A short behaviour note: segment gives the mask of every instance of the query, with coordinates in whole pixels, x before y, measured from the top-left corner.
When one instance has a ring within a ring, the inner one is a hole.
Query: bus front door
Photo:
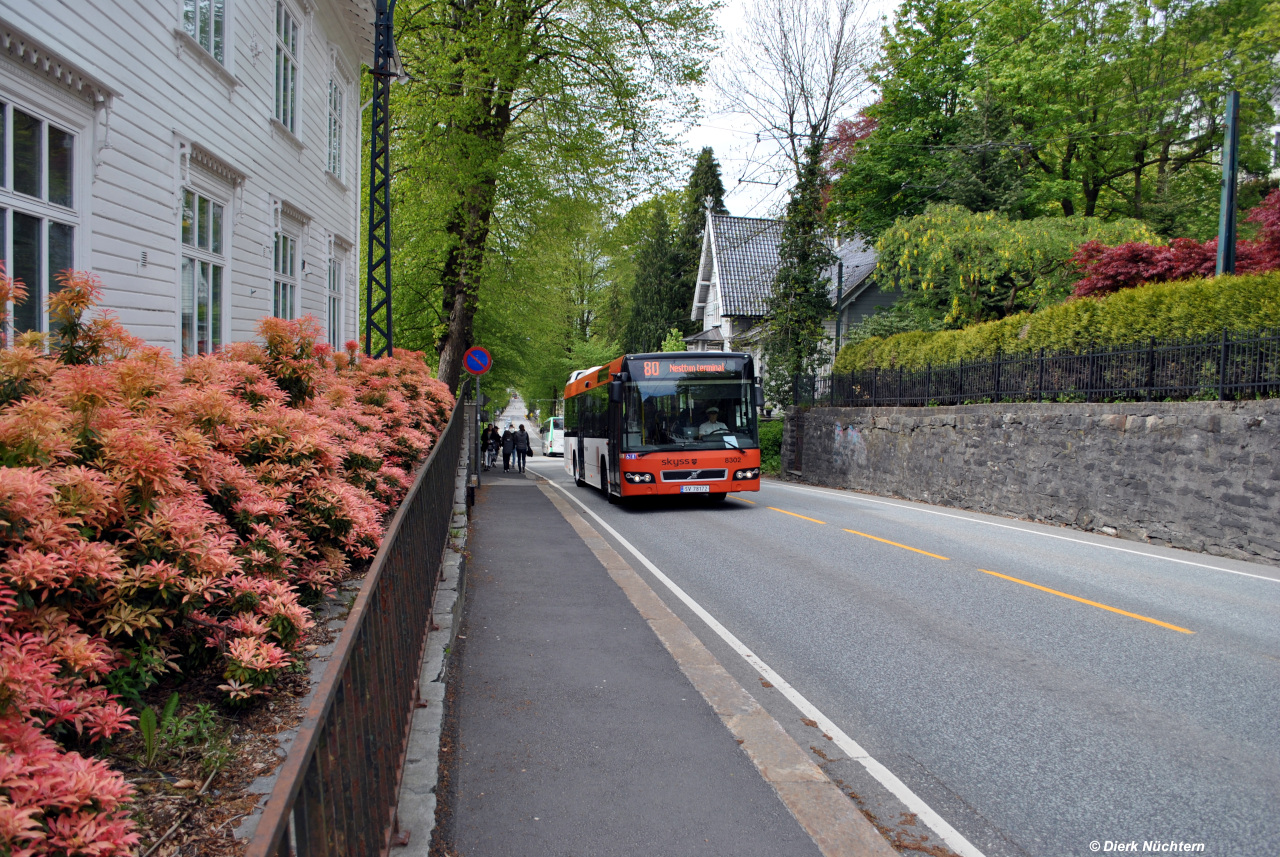
[[[621,481],[620,454],[623,420],[624,422],[624,406],[621,400],[621,383],[614,381],[619,386],[612,393],[608,407],[606,451],[607,449],[608,481],[611,495],[621,496]]]

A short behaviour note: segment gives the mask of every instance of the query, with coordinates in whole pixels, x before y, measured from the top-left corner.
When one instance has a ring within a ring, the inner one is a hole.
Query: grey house
[[[702,322],[702,330],[684,340],[692,351],[738,350],[753,353],[760,365],[762,326],[779,263],[778,250],[782,236],[783,221],[708,214],[691,317]],[[838,318],[841,332],[875,311],[875,307],[891,305],[895,297],[876,288],[870,275],[875,269],[877,257],[874,249],[861,239],[836,239],[832,248],[839,262],[828,272],[832,301],[838,311],[827,324],[827,336],[835,343]]]

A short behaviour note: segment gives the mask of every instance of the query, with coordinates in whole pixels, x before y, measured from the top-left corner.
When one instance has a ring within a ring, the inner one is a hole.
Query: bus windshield
[[[623,405],[622,450],[630,453],[677,449],[688,450],[701,449],[756,448],[758,444],[752,380],[736,367],[741,361],[723,361],[716,372],[680,371],[683,367],[678,364],[665,364],[654,369],[650,378],[627,382]]]

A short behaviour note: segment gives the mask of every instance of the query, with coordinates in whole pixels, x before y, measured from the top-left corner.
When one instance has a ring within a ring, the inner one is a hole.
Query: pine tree
[[[706,221],[707,201],[710,200],[712,214],[728,214],[724,201],[725,192],[718,164],[711,147],[704,147],[699,154],[684,192],[675,248],[675,262],[679,283],[680,309],[671,319],[671,326],[678,327],[686,333],[696,332],[698,323],[690,319],[696,286]]]
[[[767,398],[781,404],[792,403],[792,377],[814,373],[825,355],[826,339],[822,323],[834,313],[829,293],[828,271],[837,259],[822,236],[822,140],[818,139],[807,146],[799,181],[791,193],[779,247],[779,266],[769,304],[764,347]]]
[[[654,207],[649,229],[637,248],[635,256],[635,278],[631,295],[631,312],[627,320],[623,338],[623,348],[628,354],[661,351],[663,342],[670,328],[673,305],[679,301],[678,281],[675,275],[674,256],[671,241],[671,229],[665,206],[659,200]]]

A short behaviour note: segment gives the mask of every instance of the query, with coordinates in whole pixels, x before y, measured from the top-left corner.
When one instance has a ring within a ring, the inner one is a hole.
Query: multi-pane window
[[[276,232],[274,244],[274,261],[273,316],[290,320],[295,318],[298,286],[296,273],[297,261],[297,242],[295,238],[283,232]]]
[[[74,267],[75,231],[79,222],[74,191],[76,135],[23,108],[0,100],[0,158],[4,159],[0,175],[0,259],[9,275],[25,284],[27,298],[10,306],[12,333],[47,332],[46,300],[57,288],[56,274]]]
[[[328,144],[328,171],[338,178],[342,178],[343,109],[344,107],[343,89],[338,79],[331,79],[329,85]]]
[[[184,189],[181,229],[182,256],[181,265],[181,287],[182,299],[181,336],[183,356],[211,353],[222,345],[222,310],[225,261],[224,232],[225,206],[196,191]]]
[[[328,342],[335,348],[340,348],[342,344],[343,327],[342,322],[343,267],[342,262],[337,256],[331,256],[328,266]]]
[[[225,43],[225,12],[226,0],[183,0],[183,26],[188,34],[220,63],[224,63]]]
[[[299,68],[298,58],[299,28],[296,20],[283,2],[277,2],[276,29],[275,98],[275,118],[291,132],[296,133],[296,121]]]

